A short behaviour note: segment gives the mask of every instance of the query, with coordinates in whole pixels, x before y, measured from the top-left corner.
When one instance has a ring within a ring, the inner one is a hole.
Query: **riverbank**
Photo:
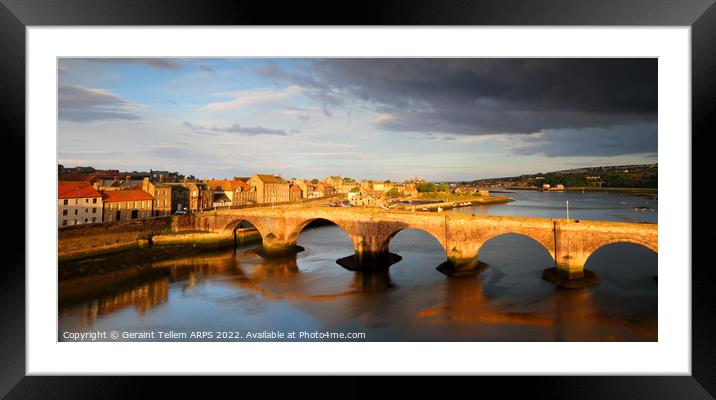
[[[554,192],[601,192],[620,193],[631,194],[636,196],[645,197],[656,199],[658,198],[658,188],[629,188],[607,187],[596,187],[591,186],[587,187],[566,187],[563,189],[551,191]],[[518,187],[505,187],[504,189],[510,190],[533,191],[539,191],[538,187],[534,186],[526,187],[520,186]],[[492,192],[499,193],[498,191],[494,191]]]
[[[642,197],[646,197],[654,199],[658,198],[658,188],[609,188],[587,187],[570,187],[565,189],[566,191],[573,192],[605,192],[622,193],[629,194]]]
[[[433,203],[417,204],[402,204],[392,208],[396,209],[414,211],[434,211],[447,210],[462,207],[467,207],[479,205],[499,204],[513,202],[514,199],[504,196],[492,196],[486,197],[474,196],[470,197],[462,196],[458,200],[446,201],[437,201]]]
[[[205,232],[187,232],[152,236],[151,240],[141,239],[135,245],[115,248],[110,251],[99,251],[79,257],[59,260],[58,265],[58,275],[59,295],[60,299],[65,300],[82,295],[86,295],[88,288],[94,288],[98,290],[109,285],[120,284],[151,273],[151,264],[180,256],[190,256],[207,253],[233,246],[234,242],[233,235],[211,233]],[[261,243],[261,237],[256,229],[239,229],[236,233],[236,244]]]

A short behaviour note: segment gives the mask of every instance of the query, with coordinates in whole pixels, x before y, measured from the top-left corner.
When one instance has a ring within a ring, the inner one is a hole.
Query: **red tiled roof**
[[[207,180],[206,183],[209,187],[213,189],[220,188],[225,191],[230,191],[232,188],[232,186],[228,180],[224,179],[225,180]]]
[[[59,174],[58,180],[64,182],[72,182],[74,183],[79,182],[91,182],[100,177],[100,174],[97,172],[93,172],[89,173],[75,173]]]
[[[232,180],[231,183],[233,188],[240,187],[242,190],[249,191],[252,189],[250,187],[245,181],[241,180]]]
[[[58,198],[62,199],[69,198],[90,198],[101,197],[100,193],[88,182],[76,181],[60,181],[58,184]]]
[[[152,196],[143,190],[131,189],[129,190],[112,190],[102,191],[101,195],[104,203],[111,202],[136,201],[149,200],[153,200]]]
[[[297,185],[292,185],[291,187],[291,191],[301,191],[301,188]]]

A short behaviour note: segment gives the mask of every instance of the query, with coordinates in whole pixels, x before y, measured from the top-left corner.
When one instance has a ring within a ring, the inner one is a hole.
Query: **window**
[[[62,215],[64,216],[68,215],[68,211],[69,210],[65,209],[62,211]]]
[[[76,218],[74,221],[74,225],[77,225],[78,221]]]
[[[75,205],[79,205],[79,199],[75,199]]]
[[[93,198],[93,203],[97,204],[95,203],[97,203],[97,198]]]
[[[86,208],[85,211],[85,213],[89,213],[89,209]]]
[[[96,214],[97,210],[97,208],[95,207],[92,208],[92,213],[95,214]]]
[[[88,221],[88,220],[86,217],[84,221],[86,224]]]
[[[96,221],[96,217],[93,217],[92,219],[92,223],[95,223]]]
[[[89,203],[89,198],[86,198],[85,201],[87,203]]]
[[[67,226],[67,222],[68,222],[67,220],[63,220],[62,222],[62,226]]]
[[[64,199],[63,201],[63,205],[68,205],[68,199]]]
[[[78,209],[75,209],[74,211],[74,215],[78,215]]]

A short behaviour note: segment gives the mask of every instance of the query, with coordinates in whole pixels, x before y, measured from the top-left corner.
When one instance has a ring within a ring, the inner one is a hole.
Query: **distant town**
[[[173,214],[184,214],[223,208],[238,208],[324,200],[324,205],[342,207],[369,207],[406,209],[413,211],[441,211],[449,208],[481,204],[511,202],[507,196],[490,196],[490,189],[528,189],[550,191],[572,188],[657,188],[657,164],[583,168],[511,177],[484,179],[467,182],[432,182],[416,177],[402,181],[357,179],[340,176],[330,176],[323,178],[284,178],[279,175],[254,173],[251,177],[200,178],[169,171],[151,170],[147,172],[96,169],[90,166],[66,167],[58,164],[58,227],[166,216]]]

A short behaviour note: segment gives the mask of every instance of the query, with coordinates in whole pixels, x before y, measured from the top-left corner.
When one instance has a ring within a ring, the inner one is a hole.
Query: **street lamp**
[[[569,202],[567,199],[566,204],[566,208],[567,222],[569,222]]]

